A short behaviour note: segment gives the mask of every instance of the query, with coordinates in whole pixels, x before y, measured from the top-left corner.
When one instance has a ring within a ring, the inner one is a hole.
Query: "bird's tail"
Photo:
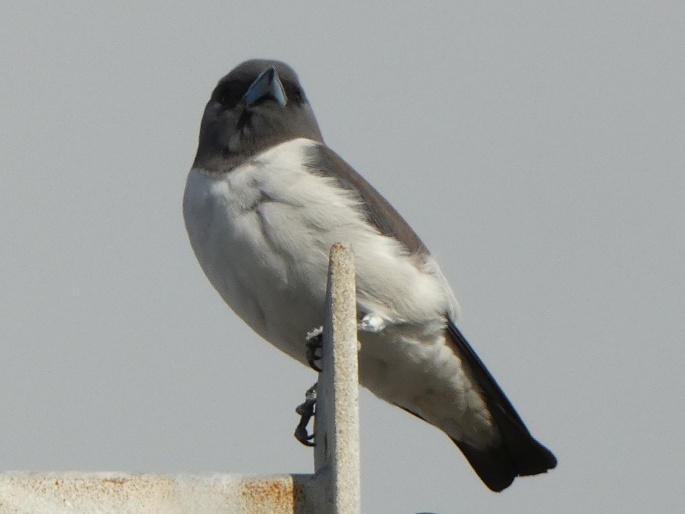
[[[536,475],[547,471],[555,467],[557,462],[553,454],[529,434],[521,434],[515,435],[509,432],[509,436],[504,436],[504,443],[498,447],[485,449],[477,449],[456,439],[452,439],[462,452],[480,478],[492,491],[499,492],[509,486],[517,476]],[[499,424],[501,433],[506,433],[509,429],[502,429]]]
[[[509,486],[517,476],[533,475],[543,473],[555,467],[557,463],[555,456],[545,447],[532,437],[512,405],[454,323],[450,321],[447,329],[449,337],[456,346],[474,380],[478,383],[494,422],[501,435],[500,445],[492,448],[479,449],[457,440],[453,439],[483,482],[492,490],[498,492]]]

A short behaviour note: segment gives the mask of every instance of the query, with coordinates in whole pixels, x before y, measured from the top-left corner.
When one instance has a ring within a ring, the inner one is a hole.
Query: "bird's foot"
[[[315,446],[315,433],[309,434],[307,427],[312,417],[315,416],[316,392],[317,383],[315,384],[305,392],[305,402],[300,405],[296,409],[296,413],[300,415],[300,421],[297,426],[294,435],[297,440],[304,445],[312,447]]]
[[[307,333],[306,338],[306,359],[311,368],[320,373],[322,370],[316,361],[321,361],[321,354],[323,334],[323,327],[318,327]],[[386,328],[386,321],[380,316],[372,314],[365,314],[357,325],[358,331],[378,334]],[[360,347],[359,341],[358,346]]]
[[[377,315],[371,314],[366,314],[361,320],[358,324],[358,330],[360,331],[374,333],[379,333],[386,327],[386,323],[384,319]]]
[[[319,327],[306,334],[306,359],[311,368],[320,373],[322,370],[320,366],[315,362],[321,360],[322,337],[323,331],[323,327]]]

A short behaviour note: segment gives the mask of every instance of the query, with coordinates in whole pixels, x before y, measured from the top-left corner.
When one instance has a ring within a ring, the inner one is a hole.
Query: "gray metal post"
[[[323,336],[322,367],[317,388],[317,401],[315,423],[316,446],[314,451],[316,476],[323,477],[325,503],[320,512],[327,514],[356,514],[360,512],[359,397],[358,372],[358,356],[355,274],[353,255],[349,245],[337,244],[331,247],[325,322]]]

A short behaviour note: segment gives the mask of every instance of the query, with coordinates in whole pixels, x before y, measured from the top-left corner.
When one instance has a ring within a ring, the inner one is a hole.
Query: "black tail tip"
[[[556,467],[558,461],[551,451],[535,440],[531,438],[526,448],[513,453],[505,446],[482,450],[477,449],[465,443],[453,439],[465,456],[479,477],[488,488],[495,492],[500,492],[510,486],[516,477],[542,474]]]

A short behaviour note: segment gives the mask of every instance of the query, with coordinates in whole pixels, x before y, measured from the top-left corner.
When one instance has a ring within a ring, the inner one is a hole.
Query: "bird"
[[[338,242],[350,243],[355,260],[356,276],[360,383],[376,396],[411,413],[448,434],[489,490],[499,492],[510,486],[516,477],[543,473],[557,466],[554,454],[533,437],[500,387],[456,325],[460,307],[438,264],[416,233],[382,195],[325,143],[316,118],[295,71],[282,61],[255,58],[241,63],[218,82],[202,115],[197,152],[187,179],[183,199],[184,220],[191,246],[206,277],[230,308],[261,337],[300,363],[306,364],[306,334],[323,324],[329,247]]]

